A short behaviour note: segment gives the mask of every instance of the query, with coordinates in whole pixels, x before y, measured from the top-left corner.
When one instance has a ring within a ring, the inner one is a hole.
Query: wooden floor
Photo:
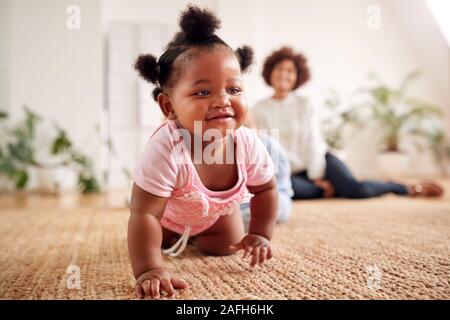
[[[83,195],[75,191],[66,192],[58,195],[38,192],[28,192],[12,193],[0,195],[0,209],[34,209],[38,208],[42,209],[49,208],[59,209],[90,208],[96,208],[123,209],[127,207],[127,200],[131,192],[127,190],[115,190],[112,191],[94,194]]]

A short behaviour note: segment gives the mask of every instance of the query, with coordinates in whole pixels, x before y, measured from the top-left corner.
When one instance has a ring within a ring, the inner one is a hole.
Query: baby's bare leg
[[[215,224],[200,234],[196,236],[198,248],[203,252],[210,255],[228,255],[233,253],[228,246],[236,244],[245,236],[243,221],[240,212],[239,206],[235,206],[233,213],[229,215],[222,215]]]

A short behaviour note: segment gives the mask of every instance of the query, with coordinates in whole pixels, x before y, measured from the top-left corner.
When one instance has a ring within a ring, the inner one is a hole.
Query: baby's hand
[[[136,287],[135,291],[136,295],[139,299],[150,297],[148,298],[159,299],[160,297],[160,293],[164,290],[167,292],[168,296],[172,296],[174,293],[174,289],[182,289],[187,288],[187,284],[184,280],[172,277],[167,269],[163,268],[156,268],[148,271],[142,274],[137,278],[136,283]]]
[[[243,259],[249,256],[253,256],[252,257],[250,264],[253,268],[257,263],[261,264],[265,262],[264,261],[272,258],[272,254],[269,240],[262,236],[254,234],[247,234],[238,244],[230,246],[230,249],[235,252],[242,249],[244,252]]]

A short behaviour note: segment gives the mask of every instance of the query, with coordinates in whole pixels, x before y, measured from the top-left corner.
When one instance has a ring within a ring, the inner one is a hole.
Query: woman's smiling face
[[[194,49],[192,58],[181,66],[181,74],[170,91],[170,102],[177,125],[194,133],[194,121],[200,121],[202,126],[202,134],[209,129],[218,129],[225,136],[227,130],[234,130],[240,127],[245,119],[248,107],[239,63],[233,51],[223,46],[217,46],[213,48]]]
[[[270,82],[273,88],[277,91],[292,91],[296,83],[297,79],[297,70],[293,61],[289,59],[286,59],[276,64],[273,69],[271,73]]]

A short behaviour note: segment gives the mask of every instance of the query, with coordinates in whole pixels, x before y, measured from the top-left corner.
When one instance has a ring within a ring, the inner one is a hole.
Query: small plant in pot
[[[450,166],[450,141],[449,137],[445,135],[445,132],[442,128],[427,134],[426,137],[430,146],[435,160],[441,172],[442,176],[447,177],[449,176]]]
[[[360,128],[362,124],[362,119],[359,113],[359,106],[353,104],[343,103],[341,98],[335,90],[331,90],[324,102],[324,108],[325,106],[324,114],[321,120],[321,126],[324,139],[329,147],[329,150],[343,161],[345,160],[346,156],[344,149],[348,140],[348,136],[351,132],[351,129]]]
[[[440,173],[443,177],[448,177],[450,169],[450,137],[446,133],[442,121],[431,121],[429,125],[422,128],[419,128],[413,132],[419,139],[416,143],[417,149],[422,152],[426,150],[430,151],[436,164],[439,169]]]
[[[83,193],[91,193],[100,191],[100,187],[95,176],[92,163],[88,157],[74,148],[63,129],[56,124],[54,126],[57,132],[56,136],[49,145],[41,145],[36,140],[36,132],[39,125],[44,119],[39,115],[28,108],[24,107],[25,119],[9,127],[5,122],[9,118],[6,112],[0,112],[0,120],[2,124],[0,128],[1,133],[0,146],[0,176],[10,184],[15,190],[22,190],[26,188],[29,182],[29,178],[33,171],[37,173],[41,191],[58,193],[69,171],[78,176],[77,181],[79,189]],[[37,152],[44,148],[50,154],[49,156],[52,161],[43,161],[38,159]]]
[[[385,176],[403,176],[407,174],[409,162],[409,156],[405,149],[400,148],[405,140],[413,140],[415,132],[423,126],[425,122],[432,118],[439,118],[441,115],[441,110],[436,106],[422,101],[416,98],[409,96],[407,92],[409,86],[420,74],[416,71],[408,74],[404,79],[398,88],[393,88],[384,84],[375,76],[371,74],[371,79],[376,82],[373,86],[367,89],[362,89],[358,92],[365,94],[368,98],[365,104],[370,110],[370,116],[377,122],[382,138],[382,148],[377,160],[380,173]]]

